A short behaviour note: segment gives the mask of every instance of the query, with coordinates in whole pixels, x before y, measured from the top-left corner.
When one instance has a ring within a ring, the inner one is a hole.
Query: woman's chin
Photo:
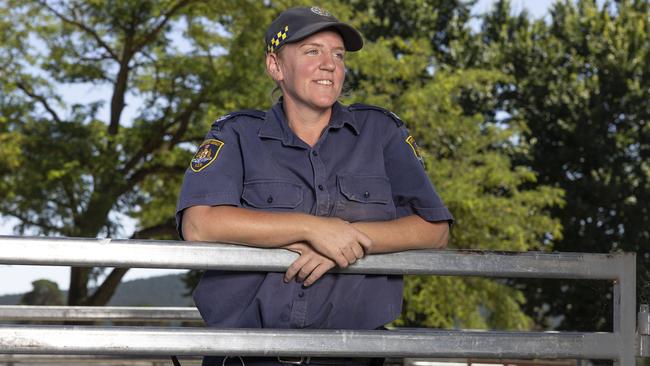
[[[319,108],[325,109],[326,108],[331,108],[333,104],[337,101],[337,98],[333,97],[324,97],[322,98],[318,98],[318,99],[314,101],[314,105]]]

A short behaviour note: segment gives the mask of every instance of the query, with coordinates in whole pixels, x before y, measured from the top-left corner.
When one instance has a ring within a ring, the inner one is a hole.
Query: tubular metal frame
[[[606,254],[464,251],[429,251],[406,252],[369,256],[339,273],[443,275],[490,277],[596,279],[614,281],[614,328],[612,333],[437,331],[425,329],[415,329],[392,331],[335,331],[251,329],[202,329],[143,327],[36,326],[0,325],[0,353],[53,354],[156,355],[216,355],[220,354],[306,356],[477,357],[502,358],[587,358],[610,359],[621,365],[633,366],[646,337],[636,337],[635,253]],[[283,249],[263,249],[232,245],[163,241],[57,238],[0,237],[0,264],[150,268],[212,269],[243,271],[284,272],[298,254]]]
[[[0,321],[34,321],[38,322],[45,321],[67,322],[86,321],[110,321],[139,322],[143,321],[152,322],[172,321],[195,322],[203,322],[200,314],[196,308],[192,307],[155,307],[97,306],[41,306],[19,305],[0,305]]]

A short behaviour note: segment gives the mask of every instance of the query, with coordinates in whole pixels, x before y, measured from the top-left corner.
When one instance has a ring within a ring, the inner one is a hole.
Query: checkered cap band
[[[282,43],[286,39],[288,35],[289,27],[290,26],[286,25],[283,30],[279,32],[271,39],[271,43],[267,46],[267,51],[269,52],[273,52],[278,48],[279,48]]]

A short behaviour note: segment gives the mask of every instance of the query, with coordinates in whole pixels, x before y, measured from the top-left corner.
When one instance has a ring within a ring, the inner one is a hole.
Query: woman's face
[[[330,108],[336,101],[341,93],[345,75],[345,67],[344,63],[345,49],[341,36],[336,31],[321,31],[301,41],[285,45],[281,50],[280,55],[274,54],[267,56],[267,66],[271,75],[280,85],[285,100],[290,99],[295,105],[320,110]]]

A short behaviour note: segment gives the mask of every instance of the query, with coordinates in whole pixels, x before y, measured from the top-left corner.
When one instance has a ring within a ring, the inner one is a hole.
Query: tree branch
[[[155,164],[148,167],[139,169],[127,179],[126,184],[125,184],[121,193],[125,193],[127,191],[131,189],[137,184],[144,180],[148,176],[154,173],[159,172],[165,172],[173,174],[183,174],[185,170],[185,167],[173,166],[167,166],[159,164]]]
[[[162,236],[177,236],[177,233],[175,224],[174,219],[171,219],[166,222],[143,229],[135,232],[131,237],[131,239],[153,239],[158,238]]]
[[[17,87],[22,90],[25,94],[39,102],[47,111],[58,124],[62,122],[58,115],[50,105],[45,97],[38,95],[26,85],[22,81],[16,83]]]
[[[45,7],[51,12],[58,18],[64,22],[75,26],[81,29],[95,39],[99,45],[109,53],[113,59],[119,62],[120,61],[118,57],[115,53],[101,38],[94,30],[90,28],[86,25],[80,22],[75,18],[69,18],[60,13],[53,8],[45,1],[39,0],[38,3]]]
[[[124,48],[122,54],[122,59],[120,62],[120,66],[115,83],[114,92],[111,101],[111,110],[110,123],[108,129],[108,133],[111,135],[115,135],[118,133],[121,114],[124,108],[124,98],[128,85],[128,78],[130,69],[128,65],[133,54],[132,50],[133,34],[126,34]]]
[[[175,4],[170,10],[163,14],[163,18],[160,23],[156,26],[149,32],[144,35],[140,40],[135,42],[134,50],[139,50],[154,39],[162,29],[169,21],[174,14],[183,7],[194,1],[190,0],[183,0]]]
[[[2,213],[8,216],[12,216],[16,218],[24,224],[31,226],[35,226],[48,231],[60,233],[64,230],[61,228],[49,225],[44,223],[40,223],[32,220],[13,211],[7,211]]]
[[[71,184],[66,184],[65,182],[61,185],[63,186],[63,190],[68,198],[68,203],[72,211],[72,216],[73,222],[77,222],[76,221],[78,214],[78,203],[76,199],[75,195],[71,188]]]
[[[105,306],[114,294],[122,279],[129,269],[127,268],[114,268],[100,286],[99,286],[88,300],[86,305],[95,306]],[[131,237],[131,239],[150,239],[164,235],[169,235],[173,236],[177,235],[174,220],[170,219],[163,223],[146,228],[135,232]]]
[[[181,139],[186,132],[190,122],[193,112],[198,109],[203,102],[203,98],[205,94],[205,89],[203,89],[199,95],[194,101],[176,120],[179,125],[178,129],[176,131],[173,135],[171,140],[167,145],[167,150],[169,150],[174,146],[179,143]]]
[[[165,146],[165,150],[169,150],[178,143],[185,132],[193,114],[196,110],[204,101],[205,92],[203,90],[190,105],[174,119],[170,123],[162,125],[156,138],[149,139],[147,144],[146,144],[127,162],[122,170],[122,174],[125,175],[136,166],[138,162],[148,154],[152,153],[159,146],[163,143],[162,139],[166,134],[167,130],[174,125],[179,124],[179,128],[172,136],[172,140]]]
[[[111,272],[103,282],[88,299],[86,304],[90,306],[105,306],[114,294],[124,275],[128,272],[129,268],[114,268]]]

